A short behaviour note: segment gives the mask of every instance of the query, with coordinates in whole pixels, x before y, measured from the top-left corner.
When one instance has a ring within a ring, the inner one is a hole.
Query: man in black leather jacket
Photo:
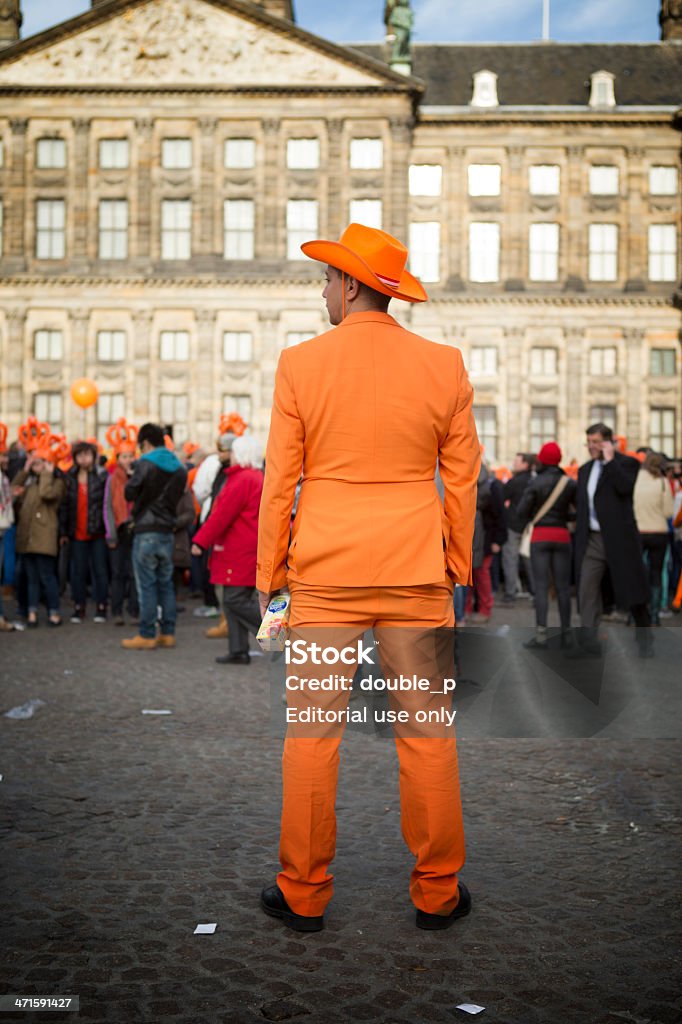
[[[140,607],[139,635],[122,641],[122,646],[128,649],[149,649],[175,646],[176,603],[173,582],[173,557],[176,510],[187,483],[187,473],[174,453],[165,447],[164,432],[159,425],[147,423],[140,428],[138,441],[142,454],[124,491],[125,499],[133,502],[133,540],[132,559]],[[161,633],[156,635],[157,607],[161,606]]]

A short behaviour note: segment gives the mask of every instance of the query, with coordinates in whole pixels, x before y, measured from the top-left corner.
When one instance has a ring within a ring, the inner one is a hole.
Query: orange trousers
[[[449,914],[458,903],[458,872],[464,863],[465,849],[454,729],[438,724],[414,725],[415,712],[437,718],[442,708],[451,706],[451,695],[443,693],[443,667],[452,664],[454,646],[452,585],[446,579],[442,584],[397,588],[328,588],[292,583],[291,640],[317,641],[321,649],[344,651],[354,647],[367,629],[373,629],[379,653],[382,678],[413,677],[429,683],[428,692],[414,689],[389,696],[390,707],[406,712],[410,723],[394,727],[399,769],[402,835],[416,860],[408,889],[414,906],[429,913]],[[293,912],[311,916],[321,915],[333,894],[333,878],[328,869],[335,855],[336,835],[335,805],[340,747],[344,724],[304,726],[289,721],[283,754],[283,796],[280,848],[281,871],[276,880]],[[306,692],[301,682],[339,671],[351,683],[356,664],[311,666],[287,665],[287,714],[298,714],[304,708],[341,711],[349,707],[350,690]]]

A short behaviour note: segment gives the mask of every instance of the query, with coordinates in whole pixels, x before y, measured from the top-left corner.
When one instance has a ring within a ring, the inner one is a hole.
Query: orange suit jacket
[[[471,583],[471,557],[480,451],[472,410],[473,392],[459,350],[425,340],[401,327],[391,315],[378,312],[355,312],[331,331],[282,352],[277,370],[260,513],[257,570],[257,589],[268,593],[292,581],[331,587],[406,586],[442,582],[447,574],[454,582]],[[304,476],[291,538],[290,520],[297,482]],[[434,480],[437,463],[444,486],[444,506],[439,499]]]

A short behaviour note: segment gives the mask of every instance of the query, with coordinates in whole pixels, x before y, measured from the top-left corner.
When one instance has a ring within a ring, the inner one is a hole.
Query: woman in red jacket
[[[223,587],[223,606],[229,629],[229,654],[215,658],[219,664],[249,664],[249,630],[256,635],[261,619],[255,587],[259,505],[263,486],[262,459],[260,447],[252,435],[246,434],[235,439],[231,451],[230,464],[224,471],[226,480],[206,521],[193,538],[192,554],[199,555],[210,546],[209,569],[211,583]]]

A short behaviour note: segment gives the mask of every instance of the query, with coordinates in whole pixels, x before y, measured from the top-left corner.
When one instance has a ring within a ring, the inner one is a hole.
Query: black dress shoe
[[[250,664],[251,659],[248,652],[238,652],[240,653],[229,654],[216,657],[215,660],[218,664],[233,664],[246,665]]]
[[[454,910],[449,915],[443,915],[428,913],[418,909],[416,913],[416,927],[426,930],[442,930],[449,927],[458,919],[470,913],[471,909],[471,896],[465,884],[459,881],[458,885],[459,893],[459,901]]]
[[[324,916],[306,916],[297,914],[290,909],[281,891],[277,885],[263,888],[260,899],[261,908],[268,915],[282,920],[287,927],[302,932],[314,932],[322,930],[324,926]]]

